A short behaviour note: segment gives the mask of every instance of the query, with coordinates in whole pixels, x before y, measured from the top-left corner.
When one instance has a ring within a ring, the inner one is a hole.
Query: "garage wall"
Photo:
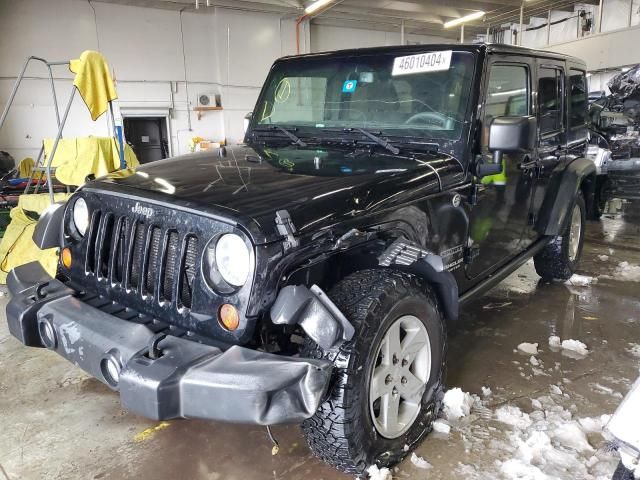
[[[570,42],[548,46],[547,49],[581,58],[586,61],[588,70],[598,70],[640,63],[640,50],[634,46],[640,45],[640,25],[629,28],[612,32],[601,33]]]
[[[274,59],[295,52],[295,25],[293,16],[215,8],[186,11],[165,10],[78,0],[0,0],[0,110],[4,106],[17,75],[28,55],[37,55],[53,61],[76,58],[86,49],[101,50],[115,74],[120,106],[124,115],[165,115],[169,117],[169,131],[172,154],[186,153],[191,137],[198,136],[213,140],[227,139],[231,144],[242,140],[243,116],[253,109],[259,90]],[[29,78],[24,81],[0,136],[0,148],[8,151],[18,160],[26,156],[37,156],[42,138],[54,136],[56,131],[55,116],[45,69],[38,63],[28,69]],[[301,51],[321,51],[345,48],[398,44],[400,33],[325,26],[312,26],[302,23]],[[66,137],[109,134],[106,114],[94,123],[80,99],[75,99],[64,133]],[[192,110],[200,93],[221,94],[224,112],[204,112],[201,119]],[[62,109],[70,92],[72,77],[64,66],[54,70],[57,91]],[[447,41],[436,37],[407,35],[410,44]]]
[[[313,52],[329,51],[347,48],[360,48],[374,46],[397,45],[401,42],[400,31],[392,32],[367,30],[359,28],[353,28],[325,25],[311,25],[311,46]],[[423,44],[434,43],[452,43],[451,39],[442,37],[408,34],[407,33],[406,38],[407,43],[419,43]]]
[[[243,12],[219,8],[196,12],[183,12],[92,2],[91,6],[86,0],[22,0],[18,2],[0,0],[0,110],[4,106],[16,77],[26,57],[34,54],[52,60],[76,59],[84,49],[98,49],[104,54],[115,73],[121,108],[124,114],[169,115],[173,154],[186,153],[190,138],[197,135],[214,140],[226,138],[231,142],[241,141],[243,116],[251,110],[273,59],[295,52],[294,19],[282,19],[276,14]],[[55,116],[44,68],[35,63],[28,71],[32,78],[25,80],[0,135],[0,148],[7,150],[17,159],[37,155],[42,138],[55,135]],[[109,135],[105,115],[93,123],[81,100],[76,98],[65,131],[65,136]],[[218,93],[222,95],[223,112],[205,112],[199,121],[194,111],[189,113],[193,130],[189,131],[187,100],[193,108],[199,93]],[[71,87],[71,76],[64,66],[55,70],[57,91],[62,103],[66,103]]]

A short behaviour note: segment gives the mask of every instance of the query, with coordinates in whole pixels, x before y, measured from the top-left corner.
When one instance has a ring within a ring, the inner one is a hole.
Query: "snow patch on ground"
[[[492,391],[490,387],[481,386],[481,392],[483,397],[487,397],[492,395]]]
[[[550,387],[549,388],[551,393],[557,395],[562,395],[562,392],[560,388],[556,385],[550,385]]]
[[[505,405],[496,410],[495,415],[497,420],[520,429],[525,429],[529,427],[532,422],[529,415],[523,412],[517,407],[509,405]]]
[[[499,468],[503,477],[510,480],[547,480],[563,478],[572,478],[591,479],[600,477],[598,464],[603,460],[589,442],[586,433],[600,433],[607,416],[586,419],[574,420],[570,411],[557,404],[549,395],[532,400],[532,406],[536,409],[530,414],[521,411],[516,406],[502,407],[496,411],[496,417],[512,426],[512,430],[508,435],[508,442],[502,446],[511,453],[505,461],[498,461]]]
[[[392,474],[388,468],[379,468],[375,465],[371,465],[367,470],[368,475],[371,480],[392,480]]]
[[[601,261],[605,262],[608,261],[609,257],[608,255],[598,255],[598,259]]]
[[[629,343],[629,347],[625,350],[628,352],[637,357],[640,357],[640,344]]]
[[[604,414],[598,417],[587,417],[578,419],[578,421],[583,430],[588,433],[602,433],[603,427],[607,424],[612,415]]]
[[[433,427],[433,431],[437,433],[448,434],[449,434],[451,430],[451,426],[447,423],[444,421],[440,419],[439,419],[434,422]]]
[[[548,343],[551,349],[556,350],[562,349],[566,352],[572,352],[580,356],[574,358],[580,358],[587,355],[589,353],[588,348],[583,342],[577,340],[571,339],[561,340],[559,336],[549,336]]]
[[[603,278],[616,280],[627,281],[640,282],[640,265],[630,264],[627,260],[619,263],[612,275],[605,275],[600,277]]]
[[[423,469],[430,469],[433,467],[432,466],[428,461],[423,458],[419,456],[414,452],[412,452],[411,457],[410,459],[412,464],[418,468]]]
[[[566,339],[568,340],[563,340],[561,345],[564,350],[569,350],[577,353],[581,355],[586,355],[589,353],[586,345],[578,340],[570,339]]]
[[[623,398],[623,395],[619,392],[609,387],[603,385],[599,383],[589,383],[590,388],[598,393],[603,394],[610,395],[616,398]]]
[[[587,286],[597,282],[597,279],[593,277],[576,274],[574,274],[571,278],[566,281],[565,284],[575,286]]]
[[[534,356],[531,356],[529,360],[532,365],[534,366],[538,366],[540,365],[540,361]]]
[[[444,406],[443,409],[444,417],[449,420],[456,420],[469,415],[472,406],[474,402],[473,397],[468,393],[463,391],[459,388],[454,388],[447,391],[444,396],[443,402]]]
[[[481,469],[476,465],[459,463],[455,470],[457,477],[472,480],[609,480],[618,461],[618,455],[605,449],[599,449],[605,442],[601,431],[611,417],[607,415],[575,418],[576,405],[568,402],[569,396],[563,392],[564,388],[560,383],[548,385],[550,393],[530,399],[530,409],[522,398],[518,404],[509,403],[492,409],[488,407],[487,401],[476,395],[471,395],[457,388],[448,391],[449,398],[444,402],[455,415],[462,413],[466,414],[456,418],[454,425],[456,432],[461,437],[466,452],[481,451],[495,459],[494,463]],[[434,425],[434,431],[440,431],[443,426],[451,428],[448,421],[440,419]]]
[[[533,343],[523,342],[517,346],[517,350],[523,353],[531,355],[537,355],[538,353],[538,343]]]

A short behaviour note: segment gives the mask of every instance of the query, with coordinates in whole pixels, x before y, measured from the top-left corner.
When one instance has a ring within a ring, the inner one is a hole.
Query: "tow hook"
[[[159,359],[162,355],[162,351],[159,347],[159,343],[167,337],[167,335],[161,332],[156,334],[151,338],[149,342],[148,357],[153,360]]]
[[[47,296],[47,292],[46,288],[49,286],[49,282],[42,282],[35,287],[34,297],[36,301],[38,301],[43,299]]]

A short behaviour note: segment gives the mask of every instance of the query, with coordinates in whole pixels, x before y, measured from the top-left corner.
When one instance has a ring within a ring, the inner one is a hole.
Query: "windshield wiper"
[[[348,128],[344,130],[351,131],[356,131],[362,134],[379,145],[383,147],[393,154],[395,155],[399,154],[400,150],[396,147],[383,138],[379,137],[368,131],[364,129],[356,127]]]
[[[306,143],[290,131],[279,125],[273,124],[265,128],[272,130],[276,129],[283,133],[295,144],[301,147],[306,147],[307,145]],[[261,128],[257,128],[258,131],[262,130]]]

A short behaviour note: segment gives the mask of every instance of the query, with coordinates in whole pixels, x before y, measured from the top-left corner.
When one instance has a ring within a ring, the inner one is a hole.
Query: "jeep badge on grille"
[[[141,215],[148,219],[152,217],[154,213],[153,209],[151,207],[147,207],[142,205],[138,202],[136,202],[135,206],[131,207],[131,211],[135,214]]]

